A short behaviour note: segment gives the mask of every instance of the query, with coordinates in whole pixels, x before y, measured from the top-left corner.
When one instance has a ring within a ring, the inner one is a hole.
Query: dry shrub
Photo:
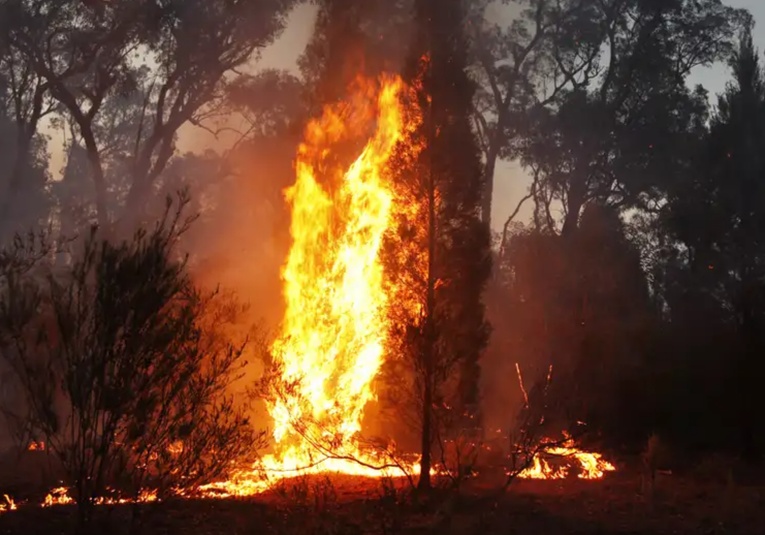
[[[3,285],[0,301],[0,346],[3,360],[15,374],[24,402],[13,416],[27,432],[45,441],[50,452],[60,460],[79,507],[81,523],[90,522],[93,506],[100,497],[116,492],[133,498],[148,488],[164,498],[224,473],[232,461],[259,444],[243,408],[237,405],[228,388],[242,373],[244,340],[234,343],[226,336],[226,327],[234,318],[238,306],[217,292],[205,293],[192,284],[184,260],[173,248],[178,238],[186,229],[191,220],[181,217],[186,198],[182,197],[174,212],[169,198],[164,216],[152,229],[138,231],[131,240],[116,244],[104,239],[94,230],[84,243],[81,253],[63,273],[50,273],[43,279],[30,276],[32,262],[22,246],[6,254],[0,279]]]

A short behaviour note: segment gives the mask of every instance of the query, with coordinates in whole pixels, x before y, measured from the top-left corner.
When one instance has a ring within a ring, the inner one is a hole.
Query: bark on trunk
[[[107,199],[107,192],[104,173],[99,152],[94,143],[92,148],[88,143],[86,138],[86,147],[88,155],[88,160],[91,170],[95,191],[95,198],[98,224],[101,229],[107,229],[109,224],[108,206]]]
[[[102,232],[108,232],[109,219],[108,210],[106,181],[100,152],[90,122],[80,114],[78,123],[85,147],[89,167],[94,185],[96,207],[98,224]]]
[[[436,231],[435,216],[435,187],[432,177],[429,191],[429,227],[428,250],[428,269],[426,315],[424,330],[424,344],[422,358],[423,382],[421,451],[420,476],[417,487],[421,490],[426,490],[431,487],[430,476],[431,461],[432,431],[433,380],[435,363],[435,333],[434,316],[435,294],[435,279],[434,264]]]

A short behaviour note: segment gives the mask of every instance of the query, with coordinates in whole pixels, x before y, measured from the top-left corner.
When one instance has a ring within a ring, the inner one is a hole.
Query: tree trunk
[[[489,228],[491,228],[492,205],[493,199],[494,179],[496,167],[496,162],[498,158],[498,149],[492,146],[487,155],[487,160],[484,166],[482,200],[481,212],[482,222]]]
[[[95,202],[99,227],[103,230],[107,229],[109,224],[109,220],[107,204],[107,196],[106,181],[104,173],[99,150],[96,143],[95,138],[90,128],[86,128],[81,124],[81,132],[85,145],[88,160],[94,185],[95,193]]]
[[[422,407],[421,451],[420,474],[418,489],[425,490],[430,488],[431,451],[433,430],[432,414],[435,358],[435,328],[434,321],[435,287],[434,259],[435,251],[435,187],[431,178],[429,198],[428,273],[426,315],[424,329],[424,346],[422,350],[423,393]]]
[[[121,217],[119,217],[119,233],[129,232],[147,213],[147,203],[151,189],[150,185],[146,183],[146,176],[142,176],[134,175],[133,182],[129,191]]]
[[[565,238],[569,237],[577,231],[578,227],[580,214],[585,202],[586,192],[586,188],[584,180],[578,172],[570,178],[572,180],[566,205],[566,214],[561,232],[561,235]]]
[[[432,414],[435,359],[435,330],[434,319],[436,274],[435,269],[436,237],[437,233],[436,218],[436,182],[434,174],[434,143],[436,134],[433,125],[433,101],[431,97],[428,112],[429,118],[427,130],[428,146],[428,265],[426,296],[426,315],[424,328],[423,367],[423,409],[422,420],[420,476],[417,489],[424,490],[430,489],[431,450],[433,430]]]
[[[10,217],[10,210],[15,200],[17,194],[19,178],[22,170],[23,162],[21,155],[17,152],[12,169],[7,181],[0,185],[0,235],[5,235],[6,231],[10,229],[11,218]]]
[[[24,170],[28,164],[31,141],[32,137],[27,135],[20,127],[17,137],[16,151],[13,166],[7,182],[1,185],[0,196],[0,235],[4,235],[9,228],[11,221],[10,212],[19,190]]]
[[[432,381],[430,375],[432,375],[432,370],[425,369],[426,375],[422,402],[423,402],[421,445],[420,476],[418,482],[418,490],[427,490],[431,488],[431,481],[430,474],[432,462],[431,457],[432,417],[432,406],[433,402]],[[426,354],[426,358],[431,357]]]

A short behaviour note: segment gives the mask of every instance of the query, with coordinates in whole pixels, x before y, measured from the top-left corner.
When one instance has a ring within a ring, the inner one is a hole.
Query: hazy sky
[[[301,53],[311,34],[315,12],[312,6],[301,6],[293,13],[287,29],[278,41],[263,54],[262,66],[284,68],[288,66],[294,66],[297,56]],[[518,200],[525,195],[529,179],[519,166],[511,162],[501,162],[498,167],[495,182],[493,217],[493,227],[498,230],[515,207]],[[708,89],[713,103],[716,94],[722,91],[729,77],[728,67],[722,63],[711,68],[696,69],[689,81],[690,85],[702,84]],[[727,0],[727,5],[749,9],[757,23],[755,30],[755,42],[761,51],[765,50],[765,0]]]
[[[294,68],[298,57],[305,47],[312,33],[315,14],[315,7],[308,5],[300,5],[291,16],[286,29],[277,42],[264,51],[260,64],[261,68]],[[519,201],[525,194],[528,186],[528,178],[519,166],[511,162],[501,162],[498,166],[495,181],[493,217],[493,227],[498,230]],[[711,68],[699,69],[691,76],[689,83],[693,85],[701,83],[709,90],[712,98],[723,89],[729,77],[727,65],[721,64]],[[765,0],[727,0],[728,5],[750,9],[758,24],[755,28],[755,42],[761,51],[765,50]],[[181,150],[194,149],[202,149],[215,142],[197,129],[191,127],[181,131]],[[63,161],[61,153],[53,148],[54,160],[51,165],[51,170],[55,176],[59,174]],[[527,212],[520,214],[521,218],[528,216]]]

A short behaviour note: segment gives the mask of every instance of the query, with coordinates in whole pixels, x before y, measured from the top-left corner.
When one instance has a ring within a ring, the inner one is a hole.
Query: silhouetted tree
[[[759,55],[752,42],[751,27],[742,32],[739,46],[730,63],[734,79],[719,98],[717,108],[711,119],[709,135],[703,147],[703,158],[695,172],[678,185],[662,214],[663,227],[675,241],[670,243],[675,266],[672,293],[668,293],[669,306],[677,312],[694,308],[697,320],[716,323],[715,331],[725,332],[727,324],[736,329],[737,342],[731,350],[736,355],[728,383],[736,386],[729,391],[729,399],[734,399],[741,444],[749,457],[763,450],[762,416],[756,408],[761,402],[757,387],[765,377],[765,365],[761,357],[765,342],[762,333],[765,326],[765,249],[758,238],[765,230],[765,163],[761,150],[765,143],[765,81],[760,64]]]
[[[47,223],[50,209],[50,199],[46,188],[48,177],[46,166],[47,157],[45,139],[37,132],[40,121],[53,112],[54,108],[44,83],[31,68],[7,42],[0,38],[0,160],[6,163],[0,171],[0,241],[15,231]]]
[[[407,46],[415,30],[411,17],[413,0],[369,0],[362,2],[350,0],[319,0],[317,19],[313,36],[299,61],[301,74],[308,90],[307,98],[314,113],[324,104],[338,100],[343,97],[349,84],[358,76],[376,76],[383,72],[400,72],[407,57]]]
[[[464,32],[465,12],[461,0],[437,1],[415,1],[415,21],[418,29],[410,55],[409,77],[415,89],[415,104],[422,112],[422,123],[407,144],[422,148],[410,169],[402,169],[400,180],[410,197],[402,200],[419,206],[417,215],[399,223],[405,250],[413,245],[419,258],[415,261],[399,250],[392,273],[404,273],[416,266],[421,269],[406,286],[419,299],[421,315],[412,319],[407,331],[410,356],[414,365],[417,406],[421,412],[419,419],[422,457],[419,488],[430,488],[430,470],[433,465],[432,448],[438,425],[449,417],[460,425],[477,417],[479,359],[488,338],[488,327],[485,321],[482,291],[490,271],[489,239],[487,230],[480,220],[481,176],[480,158],[470,119],[474,86],[466,72],[467,52]]]
[[[492,294],[488,297],[496,337],[487,358],[492,369],[505,370],[485,379],[487,395],[496,400],[495,412],[503,405],[502,414],[492,414],[494,425],[512,425],[506,414],[512,400],[508,393],[508,381],[516,385],[514,365],[518,363],[528,389],[540,381],[546,382],[549,366],[553,365],[554,379],[549,387],[550,399],[560,403],[546,417],[548,430],[553,434],[572,427],[578,421],[584,421],[594,429],[609,432],[612,436],[642,431],[643,421],[624,422],[615,407],[629,408],[623,389],[630,376],[640,369],[651,340],[650,335],[656,319],[638,249],[626,236],[624,225],[615,209],[588,204],[583,213],[580,232],[568,242],[557,235],[523,228],[509,235],[497,263],[497,275],[492,281]]]
[[[489,0],[480,0],[469,3],[469,31],[472,47],[472,72],[479,86],[474,99],[474,123],[483,158],[483,192],[481,212],[484,224],[491,225],[495,172],[499,159],[516,159],[519,142],[527,128],[528,114],[533,108],[548,105],[556,99],[561,91],[568,88],[582,69],[587,68],[591,59],[579,42],[566,37],[577,27],[574,21],[588,11],[587,3],[578,2],[551,2],[547,0],[512,0],[500,3]],[[565,49],[579,49],[581,53],[567,69],[559,68],[552,59],[554,47]],[[522,199],[522,204],[532,197],[528,196]]]
[[[126,127],[120,136],[129,142],[130,151],[117,149],[115,156],[129,177],[125,200],[127,214],[142,213],[159,177],[174,154],[178,129],[187,124],[200,124],[218,111],[221,104],[226,75],[251,60],[258,50],[270,43],[283,26],[285,13],[293,3],[288,0],[156,2],[148,0],[84,3],[79,1],[9,0],[0,6],[0,19],[3,23],[0,38],[42,83],[47,92],[65,111],[65,121],[74,125],[78,140],[86,150],[89,172],[95,186],[95,205],[99,221],[103,226],[112,220],[108,203],[108,149],[113,143],[111,126]]]
[[[718,0],[675,0],[664,2],[646,2],[638,0],[612,0],[598,3],[577,3],[586,6],[570,19],[554,19],[550,60],[558,71],[569,74],[565,87],[548,106],[536,107],[526,125],[520,150],[523,163],[538,175],[537,187],[545,191],[544,202],[560,202],[564,215],[560,230],[566,236],[577,229],[582,210],[591,201],[623,209],[650,205],[662,196],[662,183],[677,172],[684,159],[676,153],[683,150],[683,139],[696,128],[695,117],[705,94],[687,89],[686,78],[696,66],[705,65],[722,58],[730,51],[736,29],[747,14],[722,5]]]

